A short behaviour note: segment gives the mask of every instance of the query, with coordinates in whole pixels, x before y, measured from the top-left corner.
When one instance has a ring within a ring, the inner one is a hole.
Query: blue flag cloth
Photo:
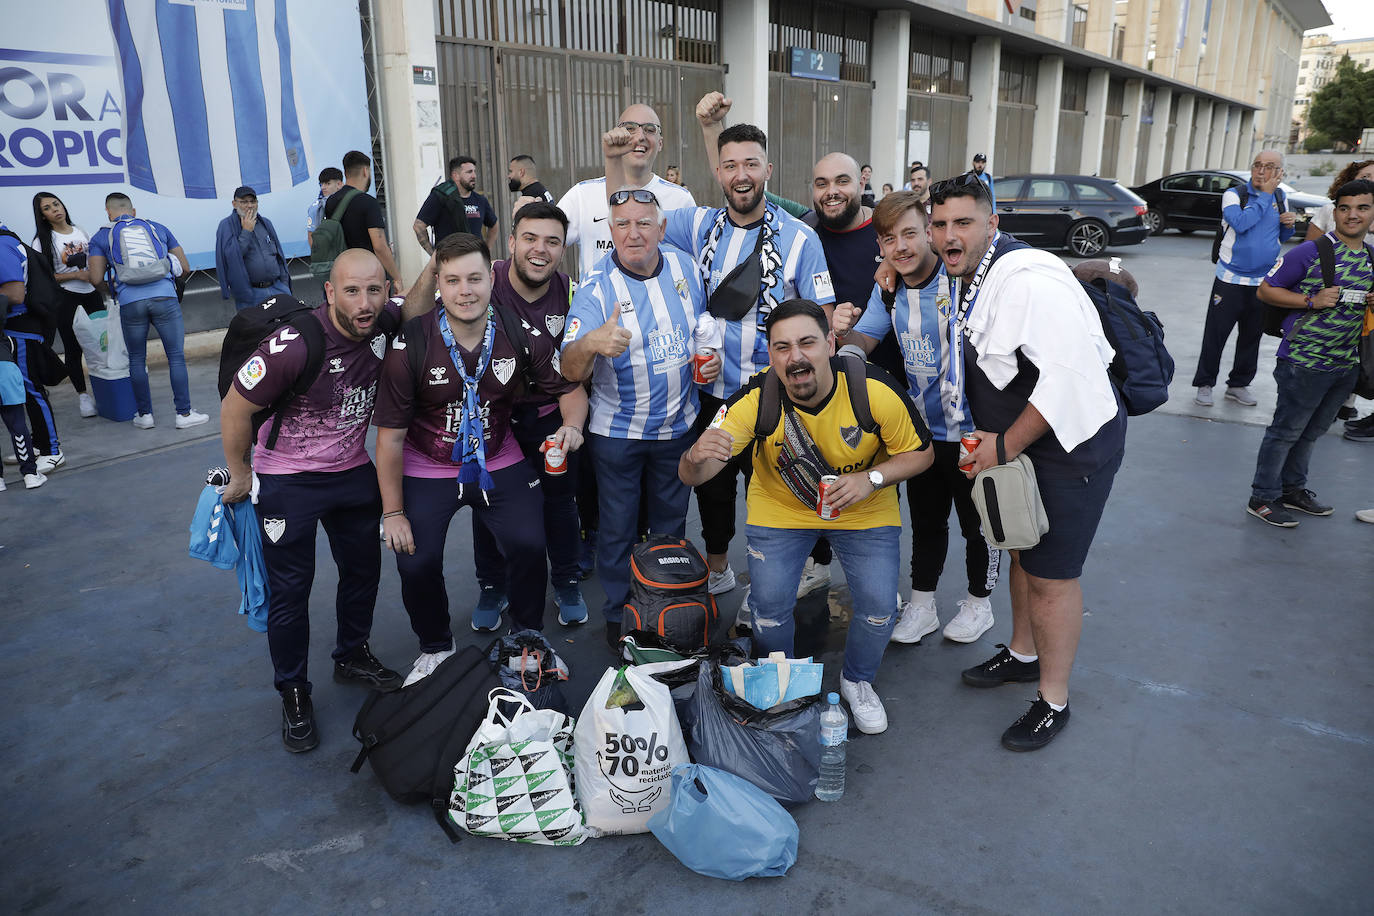
[[[478,393],[478,386],[490,363],[494,339],[494,322],[493,311],[489,304],[483,344],[478,357],[476,372],[468,374],[448,322],[447,313],[441,309],[438,322],[442,339],[449,351],[451,359],[463,385],[464,393],[459,426],[452,454],[452,461],[460,465],[459,484],[477,482],[483,491],[492,489],[493,483],[486,466],[485,444]]]
[[[190,526],[190,541],[188,553],[191,558],[205,560],[220,569],[234,569],[241,594],[239,613],[245,616],[251,629],[262,633],[266,632],[268,593],[260,530],[252,503],[247,501],[226,506],[222,503],[221,488],[207,485],[202,491]]]

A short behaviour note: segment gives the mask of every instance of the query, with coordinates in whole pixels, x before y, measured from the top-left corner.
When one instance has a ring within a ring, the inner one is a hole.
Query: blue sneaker
[[[555,588],[556,598],[559,609],[559,623],[564,626],[571,626],[585,623],[588,618],[588,609],[576,584],[571,584],[566,586]]]
[[[597,534],[595,530],[584,532],[581,541],[581,549],[579,561],[579,571],[582,579],[588,579],[593,573],[595,568],[596,546]]]
[[[500,628],[501,614],[508,609],[509,603],[507,597],[499,591],[496,586],[483,586],[480,591],[479,600],[471,618],[471,626],[474,631],[483,632],[493,632]]]

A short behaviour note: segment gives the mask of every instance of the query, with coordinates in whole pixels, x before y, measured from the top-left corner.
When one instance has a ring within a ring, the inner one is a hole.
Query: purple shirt
[[[392,348],[383,365],[380,388],[373,420],[375,426],[407,430],[403,451],[403,474],[414,477],[457,477],[461,467],[451,460],[463,397],[462,383],[437,325],[441,307],[423,317],[427,340],[421,379],[413,378],[406,348]],[[489,471],[501,470],[523,460],[521,449],[510,429],[511,412],[526,390],[513,346],[499,325],[493,336],[493,352],[487,370],[478,382],[478,397],[481,407],[487,467]],[[556,397],[576,388],[558,373],[554,343],[548,334],[529,334],[531,353],[530,375],[540,394]],[[476,372],[478,353],[458,346],[467,373]]]
[[[539,299],[533,302],[528,301],[512,287],[509,278],[509,260],[500,260],[493,263],[494,277],[492,299],[516,313],[524,321],[531,339],[547,334],[552,338],[555,348],[561,350],[564,328],[571,300],[569,281],[566,275],[556,271]],[[540,417],[551,413],[556,406],[556,399],[542,392],[528,392],[525,401],[537,406]]]
[[[369,462],[365,441],[386,349],[387,338],[379,331],[366,341],[353,341],[337,329],[329,316],[327,303],[312,310],[325,332],[325,355],[319,374],[310,388],[281,411],[281,425],[275,449],[265,448],[272,422],[262,424],[254,451],[254,471],[266,474],[345,471]],[[285,326],[266,339],[235,375],[234,387],[249,403],[265,408],[287,391],[306,365],[307,347],[298,330]],[[384,308],[399,319],[401,299],[392,299]]]

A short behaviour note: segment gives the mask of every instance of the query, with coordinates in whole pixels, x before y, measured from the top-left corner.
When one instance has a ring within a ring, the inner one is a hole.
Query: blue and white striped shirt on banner
[[[824,304],[835,302],[827,263],[819,239],[811,228],[769,203],[767,208],[777,212],[780,256],[782,263],[782,289],[773,292],[774,303],[778,304],[791,298],[805,298]],[[726,400],[756,373],[768,367],[766,341],[760,331],[756,304],[741,320],[726,322],[722,374],[704,390],[718,398]],[[720,208],[697,207],[672,210],[667,213],[666,241],[699,259],[721,211]],[[737,227],[727,219],[705,283],[708,296],[743,258],[754,256],[759,225],[748,228]],[[765,263],[765,281],[769,271]]]
[[[971,432],[973,427],[961,378],[962,360],[956,356],[956,363],[951,365],[950,341],[952,316],[945,271],[942,264],[925,285],[917,288],[904,287],[898,292],[893,310],[890,314],[881,299],[880,288],[875,286],[863,314],[852,330],[881,341],[890,327],[895,330],[902,353],[911,397],[936,440],[949,442],[958,441],[962,432]]]
[[[227,199],[239,185],[249,185],[261,196],[311,179],[306,134],[294,85],[286,0],[222,0],[212,3],[188,3],[171,0],[106,0],[123,83],[125,156],[130,185],[168,197]]]
[[[696,264],[683,252],[662,244],[659,270],[647,281],[623,271],[608,254],[589,275],[580,280],[569,313],[564,340],[565,346],[604,325],[618,311],[620,325],[633,334],[626,352],[612,360],[597,355],[593,368],[589,431],[606,437],[645,440],[670,440],[687,434],[698,414],[698,395],[692,379],[692,339],[704,296]]]

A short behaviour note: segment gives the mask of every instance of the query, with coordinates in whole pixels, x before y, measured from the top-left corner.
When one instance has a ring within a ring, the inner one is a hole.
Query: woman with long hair
[[[64,361],[72,384],[79,396],[80,415],[84,417],[96,416],[96,408],[87,390],[85,374],[82,368],[82,350],[72,330],[76,309],[83,308],[89,314],[104,308],[102,296],[97,292],[88,274],[86,262],[89,237],[82,229],[71,223],[66,207],[54,193],[40,190],[32,200],[36,235],[32,245],[52,264],[63,291],[57,319],[57,329],[63,343]]]

